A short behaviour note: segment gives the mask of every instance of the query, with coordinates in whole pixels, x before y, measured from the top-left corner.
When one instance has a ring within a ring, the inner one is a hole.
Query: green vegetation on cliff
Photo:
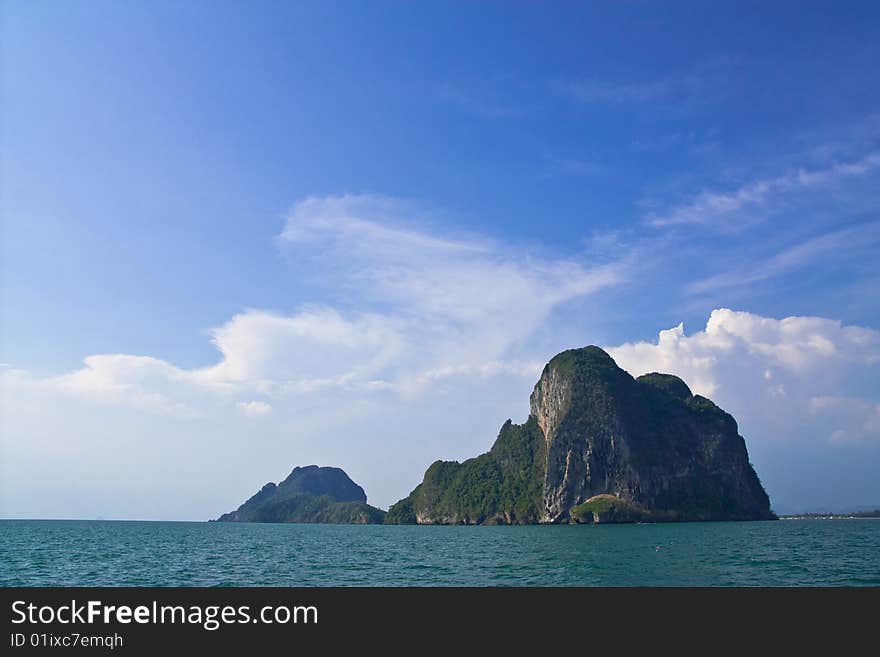
[[[490,452],[461,463],[452,461],[437,461],[428,468],[423,481],[408,497],[390,508],[385,520],[388,524],[488,524],[535,523],[539,519],[541,498],[541,476],[544,440],[533,417],[525,425],[515,425],[509,419],[503,426],[495,444]]]
[[[607,522],[638,522],[656,519],[651,513],[638,505],[611,494],[601,494],[591,498],[585,502],[572,508],[570,512],[571,519],[578,523]]]
[[[574,517],[580,518],[588,515],[606,513],[622,502],[618,497],[608,494],[601,494],[592,498],[585,502],[572,508],[571,513]]]

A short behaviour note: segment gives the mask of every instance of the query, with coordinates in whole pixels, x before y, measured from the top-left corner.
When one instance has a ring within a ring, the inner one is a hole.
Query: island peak
[[[367,497],[362,487],[357,484],[340,468],[310,465],[294,468],[288,477],[278,484],[269,482],[236,510],[218,517],[219,522],[290,522],[344,524],[374,524],[383,522],[385,512],[366,503]]]

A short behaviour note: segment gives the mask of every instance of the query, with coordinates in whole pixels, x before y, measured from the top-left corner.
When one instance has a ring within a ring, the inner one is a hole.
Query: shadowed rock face
[[[384,512],[366,504],[366,495],[363,489],[351,480],[345,472],[339,468],[311,466],[296,467],[286,479],[279,484],[269,483],[237,509],[218,518],[222,522],[288,522],[354,524],[382,523]]]
[[[650,374],[634,379],[597,346],[561,352],[548,363],[530,398],[530,419],[521,427],[507,421],[490,453],[464,462],[437,462],[430,467],[422,484],[390,510],[386,522],[453,523],[548,523],[581,521],[572,517],[572,509],[593,499],[619,499],[610,512],[589,514],[597,523],[639,520],[740,520],[773,518],[768,498],[748,460],[747,448],[734,419],[706,398],[694,396],[683,381],[668,374]]]

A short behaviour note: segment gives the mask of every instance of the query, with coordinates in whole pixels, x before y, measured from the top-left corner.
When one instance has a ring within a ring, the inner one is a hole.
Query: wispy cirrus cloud
[[[510,92],[504,93],[498,89],[496,85],[488,86],[484,84],[477,87],[468,87],[449,83],[445,83],[435,88],[435,95],[440,101],[458,108],[468,114],[487,119],[514,119],[528,115],[536,109],[534,105],[526,104],[510,97]]]
[[[718,58],[703,63],[680,73],[638,80],[581,79],[556,81],[552,86],[558,94],[584,104],[638,105],[649,103],[656,108],[658,103],[673,104],[680,107],[701,105],[716,100],[727,91],[732,73],[732,64],[727,58]]]
[[[716,154],[720,146],[719,134],[716,128],[703,131],[691,130],[661,134],[655,134],[634,138],[629,145],[629,151],[640,154],[647,154],[663,152],[685,152],[693,155],[708,156]]]
[[[678,91],[690,89],[692,93],[699,84],[699,79],[687,76],[683,78],[666,78],[635,83],[619,83],[615,84],[593,80],[582,80],[557,83],[556,89],[561,92],[582,103],[598,103],[602,102],[621,103],[641,103],[667,97]]]
[[[472,235],[442,237],[419,225],[419,216],[410,207],[395,200],[380,197],[346,196],[304,200],[292,209],[281,239],[293,249],[307,247],[325,263],[332,259],[333,269],[345,284],[359,287],[363,299],[389,304],[396,316],[430,320],[434,327],[456,335],[466,333],[476,349],[496,355],[507,346],[527,336],[557,305],[618,283],[626,276],[627,264],[624,259],[598,266],[568,258],[544,258],[530,254],[528,249]]]
[[[550,176],[558,175],[561,176],[582,177],[589,178],[605,172],[607,168],[597,160],[580,157],[574,157],[560,156],[552,154],[547,154],[544,158],[546,162],[548,171],[545,175]]]
[[[814,266],[820,262],[829,260],[838,261],[845,261],[855,255],[871,255],[880,245],[880,222],[873,221],[844,229],[821,234],[788,247],[761,261],[751,262],[719,274],[703,278],[687,285],[686,291],[693,294],[751,285]]]
[[[348,251],[373,256],[418,257],[426,252],[445,253],[464,252],[485,253],[492,247],[489,240],[472,234],[457,236],[444,235],[427,227],[426,212],[411,203],[392,197],[370,194],[350,194],[341,196],[309,197],[296,203],[286,217],[285,225],[279,237],[282,243],[299,244],[318,244],[325,250],[341,246]]]
[[[875,151],[853,160],[832,163],[828,167],[811,169],[803,168],[774,177],[750,181],[733,190],[724,192],[705,190],[685,202],[662,211],[649,213],[644,219],[648,224],[659,228],[684,225],[716,225],[738,216],[743,212],[749,211],[758,212],[765,209],[776,200],[789,194],[832,185],[837,182],[866,175],[876,170],[880,164],[880,152]]]

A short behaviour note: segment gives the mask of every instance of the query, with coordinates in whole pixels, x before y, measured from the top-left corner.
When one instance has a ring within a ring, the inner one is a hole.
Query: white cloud
[[[342,196],[307,199],[297,204],[290,213],[281,239],[294,247],[318,248],[323,262],[332,261],[333,268],[372,299],[396,304],[402,314],[424,315],[446,321],[469,323],[489,320],[492,316],[518,314],[525,319],[531,310],[540,320],[553,307],[569,299],[591,293],[619,281],[622,273],[620,266],[591,267],[572,260],[546,260],[534,257],[523,249],[474,236],[444,236],[420,226],[424,219],[419,210],[397,200],[373,196]]]
[[[711,224],[720,222],[735,216],[742,210],[761,210],[777,197],[790,192],[829,185],[847,178],[862,176],[876,169],[880,163],[880,152],[873,152],[853,161],[835,163],[823,169],[808,170],[803,168],[777,177],[752,181],[730,192],[703,191],[687,202],[660,213],[653,213],[647,216],[648,223],[656,227],[695,224]]]
[[[619,365],[634,375],[655,371],[674,373],[684,379],[695,393],[710,397],[735,416],[748,435],[785,440],[825,440],[858,442],[880,440],[880,424],[877,420],[880,372],[880,332],[819,317],[792,317],[776,319],[725,309],[712,311],[705,329],[687,336],[682,325],[660,332],[657,342],[628,343],[608,349]]]
[[[830,432],[828,436],[830,441],[837,444],[856,443],[866,439],[880,440],[880,402],[857,397],[828,396],[812,397],[809,401],[809,409],[810,415],[821,420]]]
[[[484,378],[502,373],[530,376],[537,366],[517,359],[510,353],[538,327],[557,306],[618,282],[623,274],[621,265],[588,266],[571,260],[543,260],[513,247],[475,236],[451,236],[420,226],[421,212],[395,199],[371,196],[308,198],[293,207],[279,240],[303,258],[319,258],[336,285],[356,290],[360,307],[377,309],[344,311],[330,306],[306,307],[290,315],[256,309],[241,312],[210,333],[221,358],[213,365],[187,369],[155,357],[121,354],[99,354],[86,357],[82,369],[33,383],[94,402],[127,404],[144,410],[190,415],[212,409],[217,403],[235,406],[251,415],[265,411],[252,397],[278,399],[329,392],[352,395],[371,394],[392,390],[408,394],[451,376]]]
[[[396,200],[369,196],[347,196],[305,200],[293,207],[281,239],[298,253],[317,249],[317,257],[340,277],[339,286],[356,288],[360,302],[384,308],[386,319],[397,327],[411,348],[404,377],[415,382],[423,372],[444,368],[458,368],[510,358],[510,350],[528,338],[557,307],[573,299],[583,297],[622,281],[626,273],[625,263],[619,262],[594,267],[573,260],[537,258],[522,248],[474,236],[451,236],[424,228],[426,220],[417,210]]]
[[[492,361],[470,365],[448,366],[428,370],[419,375],[418,382],[422,383],[454,377],[470,377],[487,378],[505,374],[521,377],[529,377],[537,379],[546,363],[542,361],[523,361],[516,360],[507,362]]]
[[[183,416],[194,416],[212,410],[218,403],[229,405],[255,394],[276,397],[307,394],[330,388],[346,390],[381,390],[382,382],[376,378],[401,353],[403,337],[396,332],[390,321],[372,315],[355,315],[347,319],[333,309],[309,308],[290,316],[260,311],[249,311],[236,315],[227,323],[212,331],[212,341],[220,353],[220,361],[208,367],[187,369],[154,357],[119,354],[99,354],[86,357],[82,368],[62,375],[40,379],[19,372],[19,384],[63,393],[90,402],[128,405],[141,410]]]
[[[66,374],[41,380],[33,380],[25,375],[23,380],[34,386],[57,390],[85,400],[106,403],[125,403],[142,409],[162,412],[187,414],[192,411],[179,394],[174,396],[174,388],[187,387],[188,373],[162,360],[150,357],[119,354],[100,354],[86,357],[82,368]]]
[[[236,315],[228,323],[212,331],[212,341],[222,355],[222,360],[216,365],[191,372],[190,377],[204,385],[217,387],[254,386],[269,392],[275,391],[278,386],[298,385],[306,389],[313,383],[336,381],[340,383],[368,379],[386,367],[402,350],[402,337],[389,320],[379,316],[366,314],[343,317],[338,311],[328,308],[309,308],[291,316],[253,310]]]
[[[259,417],[269,414],[272,410],[272,406],[266,402],[253,400],[255,401],[241,402],[237,403],[237,408],[246,415],[250,417]]]
[[[805,268],[825,259],[833,258],[839,261],[863,251],[876,249],[880,239],[880,222],[870,222],[853,227],[834,231],[804,241],[784,249],[763,261],[749,263],[733,270],[698,280],[688,285],[687,290],[692,293],[701,293],[713,290],[750,285]]]
[[[442,236],[414,226],[400,226],[401,215],[410,215],[411,221],[422,216],[422,211],[401,200],[385,196],[364,194],[321,197],[309,197],[295,204],[288,216],[280,237],[284,242],[321,244],[323,249],[339,244],[349,252],[366,254],[370,256],[380,255],[405,260],[427,251],[436,253],[487,252],[490,244],[474,239],[459,239]]]

